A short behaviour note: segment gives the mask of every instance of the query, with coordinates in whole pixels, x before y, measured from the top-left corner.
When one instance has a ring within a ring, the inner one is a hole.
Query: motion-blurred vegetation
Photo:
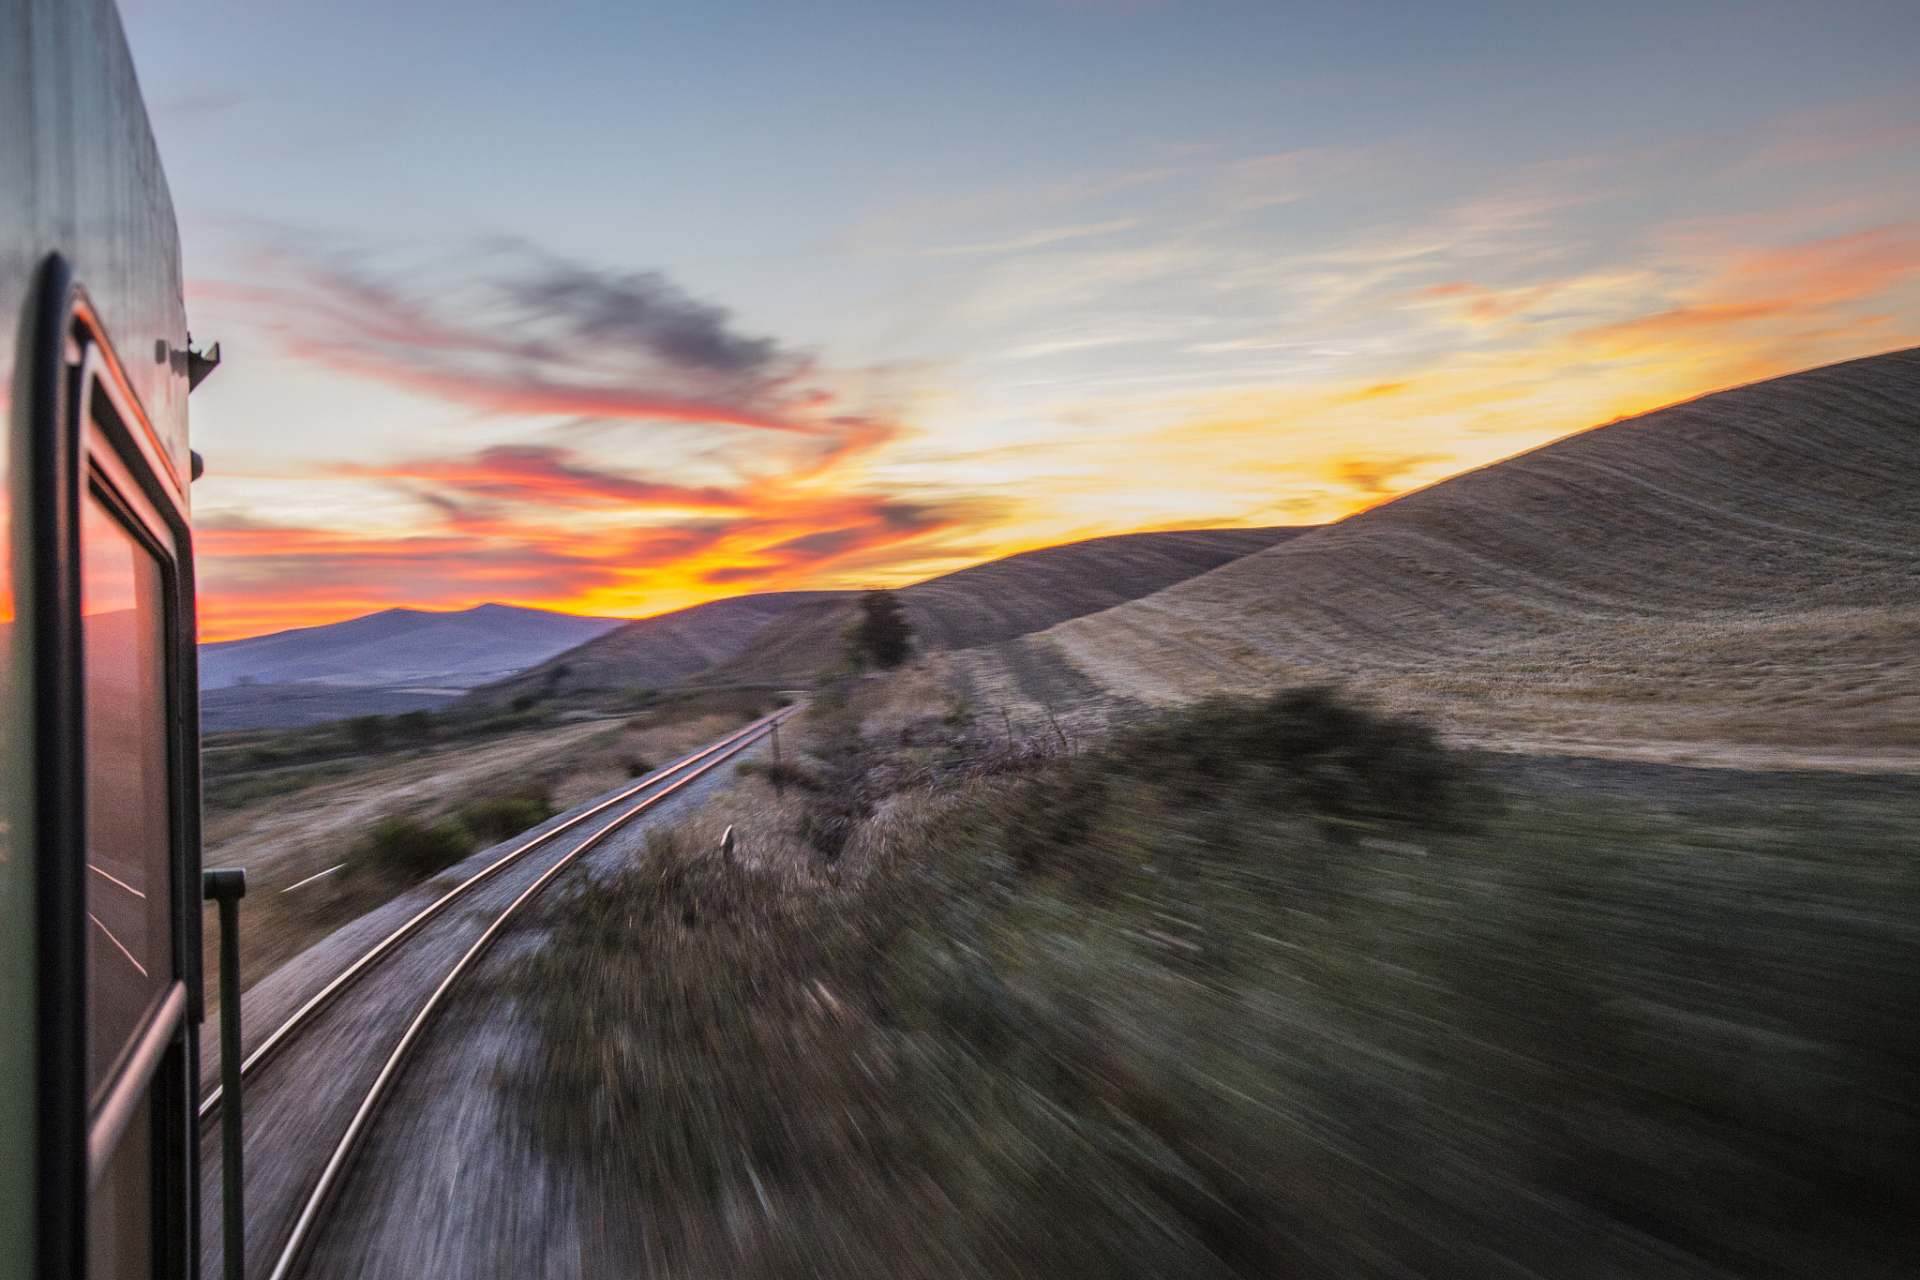
[[[399,758],[433,752],[455,752],[508,735],[550,728],[560,723],[561,712],[537,698],[511,709],[462,715],[417,711],[391,716],[370,715],[298,728],[227,731],[204,735],[202,759],[206,804],[213,809],[234,809],[270,796],[294,792]],[[791,701],[773,690],[646,691],[638,714],[633,713],[635,702],[624,695],[610,695],[600,706],[577,698],[570,710],[609,718],[624,717],[626,726],[635,730],[659,728],[719,715],[747,722]],[[632,763],[647,765],[642,774],[655,766],[635,756]]]
[[[327,915],[338,915],[343,909],[355,913],[370,909],[392,893],[413,887],[469,856],[478,848],[507,841],[553,817],[556,812],[548,788],[536,781],[525,784],[513,793],[479,798],[461,806],[452,820],[433,822],[406,813],[389,814],[349,847],[346,857],[348,878],[342,885],[345,897],[325,903]]]
[[[540,1020],[543,1049],[515,1081],[556,1157],[581,1162],[604,1193],[609,1255],[675,1276],[1275,1276],[1818,1277],[1907,1274],[1920,1220],[1920,862],[1920,786],[1779,775],[1695,799],[1647,788],[1612,798],[1536,785],[1496,789],[1422,728],[1314,690],[1215,703],[1164,716],[1078,755],[1027,749],[986,757],[962,735],[941,758],[877,750],[844,700],[813,715],[812,790],[756,802],[778,830],[742,829],[742,846],[803,850],[722,861],[711,839],[661,835],[628,871],[554,903],[555,943],[519,962],[514,985]]]
[[[204,843],[209,864],[244,865],[258,888],[241,914],[243,987],[251,984],[346,923],[406,893],[443,866],[453,847],[446,833],[373,842],[371,824],[397,818],[425,831],[452,826],[487,844],[511,839],[555,814],[622,787],[788,701],[773,690],[656,691],[638,708],[620,692],[600,705],[559,709],[544,703],[523,715],[498,710],[419,712],[377,718],[377,726],[349,719],[299,728],[213,733],[203,737]],[[438,839],[441,853],[408,856]],[[217,945],[218,929],[205,931],[206,946]],[[217,957],[210,956],[206,972],[217,974]]]
[[[518,794],[482,798],[465,805],[459,810],[458,822],[485,846],[506,841],[544,822],[557,813],[548,789],[536,782],[523,787]]]
[[[402,815],[383,819],[349,849],[347,865],[351,874],[369,881],[384,881],[408,886],[428,878],[466,857],[478,847],[474,834],[459,822],[427,824]]]

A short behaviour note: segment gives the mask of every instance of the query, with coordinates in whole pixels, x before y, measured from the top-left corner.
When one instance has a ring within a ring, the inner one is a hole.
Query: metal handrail
[[[240,971],[238,937],[238,902],[246,893],[245,869],[209,869],[203,872],[203,898],[217,902],[221,934],[219,972],[221,1001],[220,1016],[222,1089],[233,1105],[222,1107],[222,1185],[223,1273],[225,1280],[243,1280],[244,1248],[242,1092],[240,1060],[241,1046]]]

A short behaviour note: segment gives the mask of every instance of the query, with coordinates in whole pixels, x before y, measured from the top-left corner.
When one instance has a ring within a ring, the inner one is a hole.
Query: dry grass
[[[1907,351],[1757,384],[1607,426],[1429,488],[1127,605],[1069,622],[1010,646],[955,656],[977,699],[1035,707],[1034,688],[1084,686],[1086,708],[1121,699],[1165,705],[1217,691],[1252,692],[1281,683],[1341,682],[1394,706],[1431,715],[1458,742],[1577,751],[1644,749],[1670,758],[1682,744],[1748,746],[1747,759],[1917,768],[1920,764],[1920,552],[1920,353]]]
[[[1920,1208],[1912,1146],[1919,1131],[1918,791],[1776,783],[1759,797],[1628,804],[1517,792],[1501,814],[1424,794],[1404,766],[1436,761],[1418,733],[1364,720],[1313,747],[1321,714],[1214,710],[1272,747],[1221,752],[1190,717],[1019,773],[956,769],[942,788],[894,790],[829,863],[797,837],[804,798],[749,781],[617,875],[552,904],[553,944],[522,962],[511,988],[541,1019],[542,1052],[507,1078],[558,1158],[579,1161],[600,1193],[585,1271],[698,1277],[1329,1276],[1826,1277],[1905,1274]],[[975,761],[965,738],[898,749],[882,714],[931,730],[870,684],[821,717],[823,769],[852,715],[864,723],[867,776],[907,776],[890,754],[948,750]],[[717,852],[725,824],[740,836],[733,864]]]
[[[1037,550],[974,566],[902,588],[897,594],[913,629],[915,647],[922,655],[1003,641],[1143,596],[1302,533],[1299,527],[1176,531],[1119,535]],[[856,602],[852,598],[814,603],[778,619],[735,656],[696,676],[691,683],[711,686],[777,682],[804,682],[841,663],[840,630],[854,617]]]

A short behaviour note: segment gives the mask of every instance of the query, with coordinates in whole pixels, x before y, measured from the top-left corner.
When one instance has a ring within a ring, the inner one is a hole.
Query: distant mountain
[[[714,601],[674,612],[628,622],[521,673],[472,691],[462,702],[462,707],[494,707],[526,692],[546,696],[593,691],[668,687],[681,684],[690,676],[734,655],[771,622],[793,609],[830,605],[858,593],[826,591],[755,594]]]
[[[629,619],[572,615],[551,611],[489,603],[463,611],[439,613],[399,607],[338,623],[198,646],[202,689],[217,689],[240,685],[312,683],[367,687],[426,686],[463,689],[495,680],[627,624]]]

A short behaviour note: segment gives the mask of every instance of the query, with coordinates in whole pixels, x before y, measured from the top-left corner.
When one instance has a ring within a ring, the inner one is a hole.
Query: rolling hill
[[[1040,704],[1094,720],[1120,706],[1175,703],[1218,691],[1258,692],[1280,684],[1342,682],[1391,706],[1426,713],[1456,740],[1509,748],[1735,762],[1920,763],[1920,401],[1920,350],[1907,350],[1772,379],[1603,426],[1419,491],[1145,597],[1014,641],[967,650],[949,659],[976,698],[1037,713]]]
[[[555,696],[623,689],[658,688],[679,685],[688,677],[736,654],[771,622],[793,610],[836,604],[853,592],[800,592],[756,594],[709,602],[681,610],[629,622],[516,675],[472,691],[461,701],[462,708],[479,709],[503,705],[520,695]]]
[[[977,565],[902,588],[897,592],[913,629],[915,647],[922,653],[972,647],[1010,639],[1150,593],[1302,533],[1301,527],[1273,527],[1144,533],[1109,536],[1035,550]],[[690,685],[713,686],[807,680],[839,659],[840,633],[857,608],[857,594],[789,614],[757,636],[739,654],[691,678]]]
[[[627,619],[583,616],[490,603],[462,611],[439,613],[400,607],[337,623],[199,646],[200,678],[204,690],[251,684],[317,683],[369,687],[424,685],[457,688],[481,684],[535,663],[627,623]]]
[[[495,707],[522,693],[561,697],[615,689],[673,686],[712,687],[806,682],[839,659],[840,633],[857,608],[857,590],[747,595],[635,622],[504,681],[471,692],[462,706]],[[974,566],[903,588],[899,591],[922,652],[997,642],[1146,594],[1298,534],[1297,527],[1184,531],[1118,535],[1033,551]]]

